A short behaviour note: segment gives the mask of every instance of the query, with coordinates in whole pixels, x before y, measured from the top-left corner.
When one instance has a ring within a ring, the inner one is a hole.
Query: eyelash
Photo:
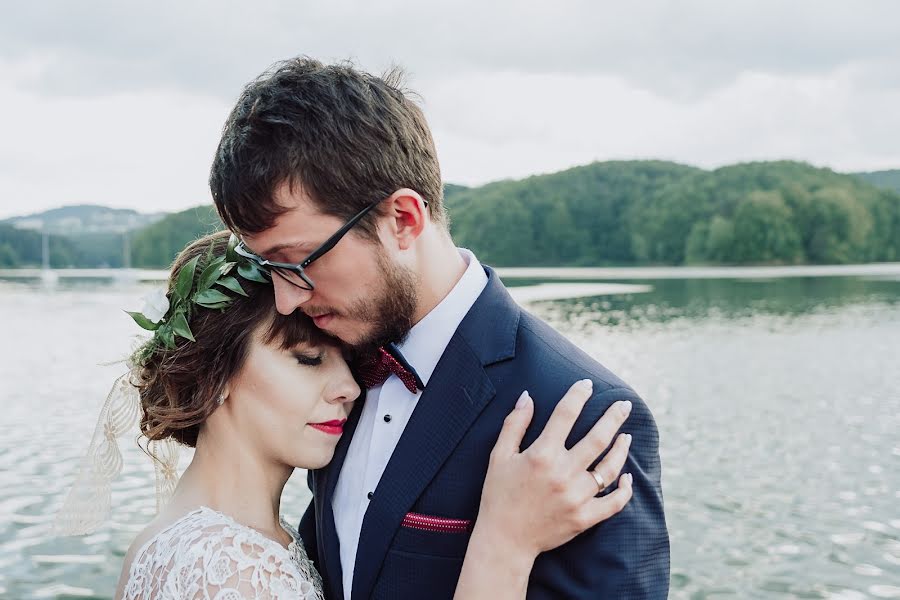
[[[300,354],[295,354],[295,357],[298,363],[299,364],[305,366],[318,366],[322,364],[323,359],[322,355],[311,356]]]

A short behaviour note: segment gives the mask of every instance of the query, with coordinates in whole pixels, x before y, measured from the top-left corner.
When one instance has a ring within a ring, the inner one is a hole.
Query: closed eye
[[[294,356],[298,363],[298,364],[306,366],[318,366],[322,364],[323,360],[323,354],[320,353],[315,355],[312,355],[300,353],[294,353]]]

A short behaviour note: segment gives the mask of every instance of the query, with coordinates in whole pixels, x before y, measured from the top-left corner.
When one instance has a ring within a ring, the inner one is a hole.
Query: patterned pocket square
[[[432,516],[410,512],[404,518],[402,522],[402,526],[421,530],[437,532],[452,533],[461,533],[470,532],[472,528],[472,520],[452,519]]]

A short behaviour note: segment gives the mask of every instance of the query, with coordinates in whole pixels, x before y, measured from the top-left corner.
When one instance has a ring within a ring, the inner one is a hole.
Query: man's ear
[[[395,238],[400,250],[409,249],[417,238],[422,234],[429,218],[425,201],[419,193],[409,188],[401,188],[393,193],[385,202],[389,219],[389,234]]]

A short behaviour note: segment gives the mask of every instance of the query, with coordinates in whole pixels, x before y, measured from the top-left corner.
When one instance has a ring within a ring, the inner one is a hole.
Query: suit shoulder
[[[633,393],[633,389],[620,378],[565,337],[544,321],[523,310],[521,314],[517,339],[516,360],[524,368],[543,377],[568,382],[567,386],[581,378],[590,377],[594,383],[595,391],[603,391],[615,388],[623,388]]]

